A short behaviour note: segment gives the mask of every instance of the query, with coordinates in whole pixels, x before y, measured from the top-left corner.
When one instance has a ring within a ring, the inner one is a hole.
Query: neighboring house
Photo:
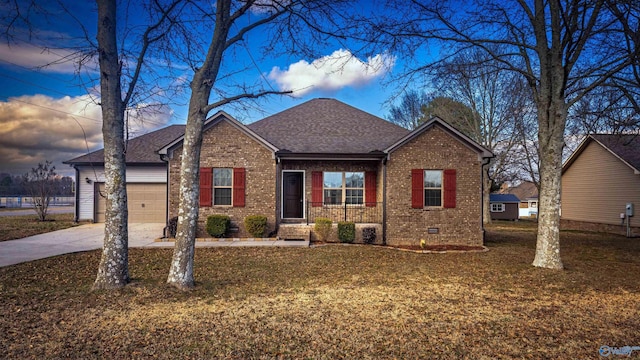
[[[129,222],[146,222],[165,223],[167,218],[166,195],[167,170],[166,163],[162,161],[157,153],[158,149],[180,136],[184,133],[184,125],[173,125],[127,141],[126,161],[127,167],[126,173],[129,217]],[[102,149],[64,162],[75,168],[76,187],[75,216],[75,221],[83,221],[104,222],[106,200],[104,196],[104,154]]]
[[[631,227],[640,227],[640,217],[637,210],[640,205],[640,135],[621,135],[597,134],[587,136],[563,166],[562,171],[562,219],[564,228],[578,228],[620,232],[624,233],[626,228],[623,224],[626,204],[630,203],[634,204],[635,215],[630,220]]]
[[[519,205],[521,202],[519,198],[512,194],[490,194],[490,214],[492,220],[518,220],[519,216]]]
[[[247,236],[243,223],[245,216],[258,214],[267,216],[270,232],[292,223],[305,225],[318,217],[327,217],[335,221],[346,220],[375,226],[378,230],[377,243],[418,245],[423,238],[427,244],[462,245],[477,246],[483,244],[481,165],[491,153],[440,119],[433,118],[411,132],[384,120],[333,99],[315,99],[246,126],[222,111],[205,121],[200,166],[200,206],[198,232],[202,237],[207,216],[213,214],[228,214],[237,228],[237,237]],[[179,192],[179,176],[183,136],[158,151],[168,163],[169,217],[177,216]]]
[[[536,218],[538,211],[538,190],[535,184],[529,181],[525,181],[514,187],[508,187],[500,191],[500,193],[507,194],[514,194],[520,201],[518,218]]]

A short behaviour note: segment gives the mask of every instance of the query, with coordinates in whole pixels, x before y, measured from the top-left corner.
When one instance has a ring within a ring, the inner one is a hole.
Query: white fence
[[[29,208],[33,207],[33,199],[29,196],[0,196],[0,208]],[[71,206],[74,204],[75,198],[72,196],[56,196],[51,198],[50,206]]]

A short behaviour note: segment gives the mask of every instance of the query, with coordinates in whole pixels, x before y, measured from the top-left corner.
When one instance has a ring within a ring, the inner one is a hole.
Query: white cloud
[[[347,50],[340,49],[330,55],[317,59],[310,63],[304,60],[291,64],[287,70],[282,70],[278,67],[274,67],[268,75],[270,79],[275,80],[281,90],[293,90],[295,96],[301,96],[314,90],[334,91],[349,86],[363,86],[390,71],[395,62],[395,58],[387,54],[379,54],[369,58],[365,61],[359,59]]]
[[[100,100],[87,95],[73,97],[53,98],[41,95],[10,98],[6,101],[0,101],[0,159],[0,172],[19,174],[25,173],[42,161],[51,160],[56,167],[58,173],[72,175],[71,168],[60,163],[87,153],[87,148],[90,152],[99,149],[103,146],[102,132],[101,107],[95,103]],[[157,128],[167,125],[170,117],[170,108],[159,106],[153,111],[132,110],[129,117],[131,138]]]
[[[76,72],[78,64],[78,54],[71,50],[66,49],[44,48],[32,45],[9,45],[6,43],[0,43],[0,59],[24,67],[34,69],[40,69],[47,72],[71,74]],[[86,65],[88,69],[94,69],[96,65],[95,61]]]

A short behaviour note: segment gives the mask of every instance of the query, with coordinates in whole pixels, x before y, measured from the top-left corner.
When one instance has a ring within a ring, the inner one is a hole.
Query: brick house
[[[200,201],[198,235],[205,236],[204,223],[210,214],[228,214],[238,231],[232,236],[243,237],[248,236],[243,224],[247,215],[266,215],[270,232],[284,234],[283,229],[292,226],[310,229],[316,217],[327,217],[335,221],[354,221],[357,225],[357,239],[361,239],[361,227],[374,227],[377,231],[376,242],[397,245],[418,245],[423,238],[428,244],[477,246],[483,244],[482,211],[482,164],[494,155],[440,119],[433,118],[411,132],[384,120],[333,99],[314,99],[246,126],[222,111],[205,121],[200,166]],[[158,151],[167,165],[168,217],[177,216],[179,175],[183,137],[179,137]]]

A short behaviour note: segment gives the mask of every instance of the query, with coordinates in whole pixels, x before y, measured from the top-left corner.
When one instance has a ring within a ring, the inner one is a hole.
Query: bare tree
[[[428,104],[429,100],[426,93],[414,90],[410,90],[404,93],[399,104],[391,106],[390,111],[387,117],[389,121],[407,129],[412,130],[419,126],[424,120],[424,114],[422,108]]]
[[[48,213],[48,210],[51,199],[56,190],[55,178],[56,178],[55,166],[53,166],[51,162],[47,160],[44,164],[40,163],[29,172],[23,175],[23,186],[32,200],[32,204],[37,215],[40,221],[45,221]]]
[[[274,51],[279,48],[289,52],[311,51],[304,41],[321,40],[335,36],[335,32],[324,30],[325,26],[333,26],[332,20],[338,13],[340,1],[308,0],[265,1],[250,0],[239,2],[228,0],[218,0],[211,14],[207,9],[196,7],[195,13],[211,22],[211,37],[207,44],[186,43],[193,48],[203,48],[206,55],[202,58],[189,57],[186,62],[192,67],[194,74],[190,83],[191,95],[189,103],[189,110],[182,149],[182,159],[180,172],[178,221],[174,252],[167,282],[178,289],[191,289],[194,285],[194,277],[193,273],[196,229],[198,217],[199,183],[199,167],[203,125],[210,111],[220,106],[244,99],[256,98],[267,95],[288,93],[257,87],[236,87],[236,93],[225,93],[219,83],[224,61],[229,57],[234,46],[240,45],[249,32],[259,29],[274,35],[270,43],[264,44],[267,51]],[[218,100],[210,103],[213,93]],[[183,32],[188,38],[192,33]]]
[[[69,54],[54,63],[76,62],[79,79],[86,88],[92,87],[96,80],[100,82],[100,104],[102,109],[104,153],[106,211],[105,216],[105,234],[102,255],[93,289],[110,289],[124,287],[130,280],[128,268],[128,216],[126,186],[126,142],[125,113],[128,107],[148,100],[158,91],[154,86],[161,81],[158,76],[144,76],[143,69],[150,70],[146,60],[150,52],[164,50],[152,47],[163,39],[175,23],[175,17],[179,11],[180,0],[152,0],[138,4],[135,10],[124,6],[118,11],[116,0],[96,0],[97,8],[96,34],[97,44],[92,37],[93,33],[71,9],[72,2],[59,1],[54,4],[42,4],[32,1],[14,3],[0,19],[6,39],[11,42],[17,26],[28,28],[30,38],[38,36],[38,31],[33,24],[33,17],[46,18],[52,21],[73,22],[79,32],[71,42],[75,44],[67,49]],[[80,70],[91,65],[91,60],[98,54],[99,78],[91,77],[91,70],[86,75],[90,78],[80,78]],[[122,13],[136,10],[136,26],[128,27],[118,23],[118,19],[129,18]],[[143,87],[146,91],[140,91],[139,87]],[[153,81],[144,81],[148,77]]]
[[[440,41],[441,59],[472,47],[483,51],[504,69],[518,74],[524,78],[531,93],[537,111],[540,167],[540,186],[539,219],[536,250],[533,266],[562,270],[559,239],[560,217],[560,183],[565,126],[569,109],[584,96],[629,68],[631,63],[628,51],[618,45],[625,42],[624,29],[605,0],[527,1],[521,0],[476,2],[473,7],[461,7],[457,1],[438,2],[413,0],[409,2],[399,1],[394,3],[394,8],[378,18],[360,20],[371,25],[377,36],[377,43],[413,53],[416,48],[431,44],[431,40]],[[405,73],[405,79],[411,79],[433,68],[434,63],[416,60],[413,68]],[[633,30],[637,30],[637,23],[631,22]]]
[[[105,218],[105,235],[101,260],[93,289],[109,289],[122,287],[130,281],[128,266],[128,215],[126,185],[125,110],[134,93],[149,46],[163,37],[165,29],[162,25],[167,22],[172,10],[177,6],[177,1],[163,9],[157,2],[154,3],[159,14],[157,22],[147,27],[141,37],[141,45],[126,92],[122,92],[123,69],[118,48],[116,0],[97,0],[98,10],[97,50],[99,58],[102,117],[103,121],[104,155],[106,201]]]
[[[509,178],[513,161],[512,150],[516,142],[514,123],[522,108],[527,105],[528,99],[524,82],[521,76],[512,72],[503,70],[489,55],[478,49],[470,49],[444,61],[434,67],[434,86],[440,94],[447,96],[452,101],[461,105],[456,107],[448,106],[441,106],[441,111],[448,108],[461,109],[450,115],[449,121],[466,135],[493,152],[495,156],[488,165],[484,167],[484,187],[483,204],[484,214],[489,214],[490,207],[489,196],[494,180]],[[484,224],[490,223],[490,216],[483,216]]]

